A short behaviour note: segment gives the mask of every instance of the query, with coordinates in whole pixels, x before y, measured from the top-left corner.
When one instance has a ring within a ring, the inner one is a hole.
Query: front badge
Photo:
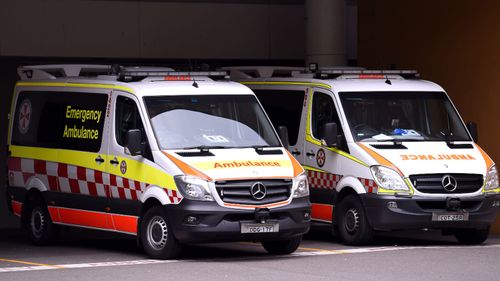
[[[125,161],[123,159],[120,164],[120,170],[122,174],[125,174],[127,170],[127,165]]]
[[[323,149],[319,149],[316,155],[316,158],[317,164],[319,167],[323,167],[325,163],[326,157],[325,151]]]

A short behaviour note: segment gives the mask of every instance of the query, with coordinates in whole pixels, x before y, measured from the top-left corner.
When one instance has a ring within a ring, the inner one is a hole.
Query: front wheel
[[[147,210],[142,220],[140,229],[141,241],[144,251],[153,258],[162,259],[166,259],[173,258],[179,254],[181,248],[179,243],[174,236],[164,210],[161,206],[155,206]]]
[[[486,229],[465,229],[457,230],[454,234],[456,238],[461,244],[472,245],[476,245],[481,244],[488,238],[489,232],[489,227]]]
[[[270,241],[261,242],[265,250],[270,254],[279,255],[283,255],[290,254],[296,251],[300,244],[302,239],[302,235],[300,235],[288,240]]]
[[[359,198],[355,195],[348,195],[338,204],[337,209],[338,211],[336,216],[337,218],[336,232],[344,244],[351,245],[365,245],[370,243],[373,239],[373,231],[367,220],[366,213]]]

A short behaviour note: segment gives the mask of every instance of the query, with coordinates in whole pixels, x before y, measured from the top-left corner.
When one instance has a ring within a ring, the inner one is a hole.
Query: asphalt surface
[[[148,259],[136,245],[135,239],[126,236],[76,229],[63,231],[60,241],[55,245],[43,247],[32,246],[24,233],[18,230],[0,230],[0,280],[90,280],[94,281],[107,280],[180,280],[184,281],[199,280],[385,280],[500,280],[500,236],[491,236],[482,246],[464,246],[457,243],[454,238],[441,236],[439,232],[399,232],[379,236],[373,244],[367,247],[342,246],[326,229],[315,228],[305,238],[297,252],[287,256],[269,256],[259,244],[251,243],[232,243],[193,245],[186,246],[178,259],[165,261]]]

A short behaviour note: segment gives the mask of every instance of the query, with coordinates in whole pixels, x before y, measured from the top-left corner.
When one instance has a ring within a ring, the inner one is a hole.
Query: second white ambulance
[[[322,69],[314,73],[297,68],[251,67],[230,67],[231,78],[248,86],[255,92],[275,126],[279,128],[283,139],[289,138],[289,150],[307,170],[311,189],[312,215],[313,220],[333,225],[333,229],[346,244],[367,244],[372,238],[375,230],[423,229],[442,229],[445,234],[454,234],[460,242],[470,244],[482,243],[488,236],[490,225],[494,222],[500,202],[497,170],[493,161],[475,142],[476,128],[474,124],[465,125],[445,91],[437,84],[419,79],[416,71],[371,71],[356,69]]]

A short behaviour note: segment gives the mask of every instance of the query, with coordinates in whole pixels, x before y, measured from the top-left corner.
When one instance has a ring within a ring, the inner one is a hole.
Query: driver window
[[[142,133],[142,142],[145,143],[145,150],[143,156],[151,161],[153,161],[152,151],[148,143],[142,120],[136,104],[132,99],[122,96],[118,96],[116,101],[115,124],[115,136],[117,143],[121,146],[125,146],[125,142],[126,136],[127,131],[131,129],[140,129]]]
[[[117,143],[121,146],[125,146],[125,140],[127,131],[131,129],[141,129],[143,137],[143,141],[145,141],[145,133],[142,121],[139,112],[135,103],[133,100],[123,96],[118,96],[116,103],[116,115],[115,120],[116,124],[115,128],[116,128],[115,134]]]
[[[324,124],[331,122],[335,122],[337,124],[339,133],[342,134],[343,130],[340,121],[336,108],[332,99],[329,95],[319,92],[315,92],[313,96],[312,115],[312,133],[314,137],[319,140],[323,139],[323,130]],[[342,136],[343,141],[343,145],[340,149],[347,151],[347,147],[345,147],[345,140]]]

